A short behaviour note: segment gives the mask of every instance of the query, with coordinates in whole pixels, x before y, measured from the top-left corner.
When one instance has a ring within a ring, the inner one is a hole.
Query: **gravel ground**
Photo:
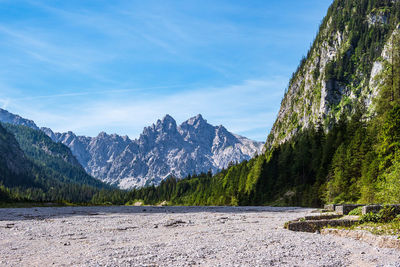
[[[293,232],[283,229],[284,222],[310,213],[311,209],[259,207],[62,207],[56,208],[0,209],[0,266],[190,266],[194,265],[205,266],[400,266],[400,250],[376,248],[364,242],[335,236]]]

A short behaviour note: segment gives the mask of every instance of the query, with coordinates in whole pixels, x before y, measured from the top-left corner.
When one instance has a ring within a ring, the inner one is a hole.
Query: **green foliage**
[[[12,198],[10,194],[10,190],[3,185],[0,185],[0,202],[8,202],[12,200]]]
[[[59,202],[88,203],[92,198],[101,188],[109,190],[112,188],[94,178],[88,175],[72,155],[69,149],[64,145],[55,143],[43,133],[24,126],[16,126],[8,124],[0,124],[0,202]]]
[[[378,215],[380,216],[380,222],[384,223],[392,221],[396,218],[397,215],[395,211],[394,207],[390,206],[385,206],[379,211]]]
[[[396,156],[392,166],[385,170],[383,174],[380,177],[378,184],[379,193],[378,194],[378,198],[380,202],[387,203],[400,203],[400,167],[399,156],[396,152]]]
[[[397,217],[394,207],[390,206],[385,206],[377,213],[373,213],[371,212],[362,216],[360,219],[360,224],[371,222],[374,223],[386,223],[394,221]]]
[[[358,207],[349,212],[349,215],[355,216],[359,216],[362,215],[362,207],[360,207],[362,206]]]
[[[359,223],[361,224],[370,222],[375,223],[376,223],[380,222],[380,218],[381,219],[379,214],[376,214],[371,212],[366,214],[362,216],[361,217]]]
[[[80,165],[72,154],[68,147],[60,143],[53,142],[46,134],[41,131],[34,130],[28,127],[8,124],[4,124],[7,130],[14,135],[19,144],[20,147],[31,162],[32,162],[37,166],[41,176],[47,176],[65,183],[74,183],[88,185],[95,187],[101,188],[105,187],[105,184],[87,174],[81,165]]]

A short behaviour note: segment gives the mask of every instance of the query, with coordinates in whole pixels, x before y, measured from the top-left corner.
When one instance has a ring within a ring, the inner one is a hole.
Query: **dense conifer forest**
[[[25,126],[20,126],[4,124],[0,126],[0,138],[1,136],[0,149],[1,154],[0,161],[0,201],[6,201],[10,202],[14,201],[63,202],[79,202],[77,203],[89,202],[94,194],[101,188],[111,188],[111,187],[88,175],[82,167],[77,162],[68,148],[61,144],[55,143],[46,135],[42,132]]]

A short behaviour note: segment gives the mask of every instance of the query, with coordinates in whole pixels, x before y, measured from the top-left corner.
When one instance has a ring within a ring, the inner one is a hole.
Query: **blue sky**
[[[332,0],[254,0],[250,1],[200,0],[135,0],[117,1],[95,0],[56,0],[40,1],[0,0],[0,107],[34,120],[39,126],[47,126],[56,131],[72,131],[82,135],[96,136],[101,130],[137,138],[144,128],[168,113],[180,123],[199,113],[213,125],[223,125],[230,131],[260,141],[265,140],[277,114],[283,94],[292,73],[296,68],[302,56],[305,55]]]

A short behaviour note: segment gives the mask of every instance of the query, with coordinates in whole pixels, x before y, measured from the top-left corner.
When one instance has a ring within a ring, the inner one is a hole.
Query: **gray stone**
[[[326,204],[325,206],[324,204],[324,209],[330,211],[335,211],[335,209],[336,205],[334,204]]]
[[[342,204],[344,205],[339,205],[335,207],[335,211],[340,215],[345,215],[349,214],[349,212],[357,208],[358,207],[363,206],[365,205],[351,204]]]
[[[344,227],[348,227],[358,222],[358,220],[344,219],[341,219],[337,220],[322,220],[300,221],[295,221],[289,222],[285,225],[288,230],[302,232],[307,232],[314,233],[325,227],[339,227],[337,226]]]
[[[362,213],[363,215],[367,214],[371,212],[373,213],[377,213],[385,206],[383,205],[367,205],[362,208]],[[399,214],[400,214],[400,205],[390,205],[388,206],[394,207],[395,212]]]
[[[330,215],[325,215],[309,216],[305,216],[304,219],[307,220],[323,220],[334,219],[342,217],[342,215],[332,214],[328,214]]]

